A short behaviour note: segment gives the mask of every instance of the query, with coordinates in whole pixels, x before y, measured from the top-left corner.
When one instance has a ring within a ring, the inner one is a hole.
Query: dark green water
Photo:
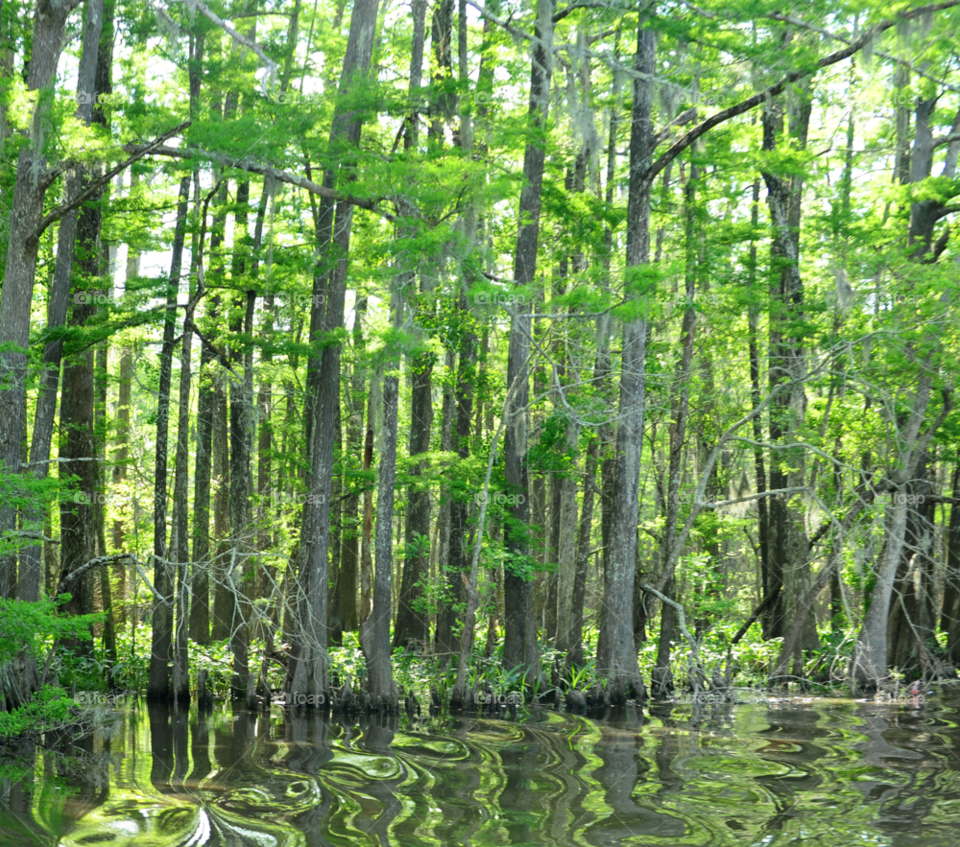
[[[743,845],[960,845],[960,694],[938,695],[920,707],[837,700],[775,701],[735,706],[677,706],[627,711],[596,720],[543,710],[538,720],[448,718],[345,721],[287,715],[277,708],[270,717],[221,710],[205,716],[142,708],[123,711],[113,728],[106,727],[68,756],[42,751],[21,751],[19,777],[10,761],[0,764],[0,846],[41,845],[142,845],[146,847],[369,845]]]

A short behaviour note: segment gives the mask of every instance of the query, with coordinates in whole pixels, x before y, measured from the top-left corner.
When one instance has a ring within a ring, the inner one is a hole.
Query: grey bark
[[[317,402],[311,411],[315,417],[308,449],[311,461],[308,498],[303,510],[298,568],[301,590],[306,598],[306,612],[294,650],[294,691],[325,697],[327,689],[326,619],[329,500],[332,484],[334,418],[340,379],[340,344],[325,347],[319,363],[310,362],[314,369],[319,365],[317,382]],[[351,204],[341,202],[337,204],[331,243],[317,243],[318,250],[332,265],[328,285],[315,276],[314,295],[327,294],[325,315],[317,330],[327,332],[342,328],[347,265],[353,209]],[[370,66],[379,4],[378,0],[359,0],[354,4],[339,90],[341,95],[346,94],[355,77],[365,75]],[[359,116],[337,109],[330,135],[330,147],[336,150],[346,146],[348,151],[359,143],[362,124]],[[332,169],[325,172],[324,181],[334,188],[339,175]]]
[[[538,0],[536,25],[532,44],[528,128],[531,135],[524,152],[524,184],[520,195],[518,232],[514,266],[514,281],[521,292],[534,281],[536,273],[545,153],[543,139],[548,118],[552,59],[553,29],[551,0]],[[507,418],[504,452],[505,470],[508,494],[516,495],[510,510],[513,521],[505,534],[507,551],[520,563],[531,554],[528,527],[530,516],[526,429],[531,329],[531,320],[520,306],[512,312],[507,374],[507,385],[514,397],[504,411]],[[504,566],[505,629],[504,662],[507,669],[522,667],[527,682],[538,679],[540,673],[536,621],[534,615],[532,582],[517,566]]]
[[[629,697],[643,698],[644,692],[634,648],[633,607],[637,534],[640,457],[645,406],[645,375],[648,326],[646,317],[633,317],[624,324],[618,424],[613,472],[613,494],[608,561],[605,574],[600,639],[597,661],[598,672],[608,679],[608,694],[612,703],[622,703]],[[652,121],[653,84],[649,81],[655,70],[655,33],[640,20],[635,68],[648,77],[635,79],[631,127],[629,188],[627,220],[626,289],[632,300],[643,295],[636,290],[635,274],[649,262],[650,191],[645,176],[650,166],[654,141]]]
[[[35,479],[41,481],[47,477],[56,410],[63,342],[60,338],[45,345],[29,458],[31,470]],[[61,219],[58,234],[57,255],[53,279],[48,296],[47,335],[59,329],[66,323],[79,210],[72,210]],[[79,94],[92,92],[95,86],[100,35],[102,30],[102,1],[90,4],[84,25],[83,48],[78,75],[78,106],[75,116],[88,125],[92,120],[94,98]],[[21,552],[17,596],[26,602],[39,600],[41,544],[26,546]],[[76,196],[82,189],[82,173],[79,168],[71,168],[66,175],[64,189],[67,197]],[[44,515],[39,511],[26,511],[25,522],[37,521],[37,525],[27,527],[42,531]]]
[[[422,606],[424,599],[423,582],[427,579],[429,566],[429,550],[424,548],[423,543],[430,533],[430,490],[415,480],[408,488],[407,520],[405,530],[406,551],[404,556],[398,608],[394,637],[394,646],[426,648],[429,638],[429,620]],[[432,374],[435,356],[429,349],[416,354],[412,360],[411,425],[408,454],[412,458],[429,452],[433,414],[432,395]],[[416,151],[419,119],[416,109],[421,87],[425,32],[426,0],[415,0],[412,5],[414,31],[409,74],[409,90],[413,111],[405,129],[404,146],[405,151]],[[430,306],[431,281],[429,275],[422,273],[420,296],[415,312],[425,312]],[[417,461],[409,469],[411,477],[421,477],[426,467],[425,462]],[[411,287],[416,275],[411,274],[407,282]]]
[[[675,563],[679,555],[677,531],[680,505],[680,488],[689,409],[690,382],[697,318],[694,302],[696,293],[698,255],[696,226],[697,194],[699,168],[692,163],[688,180],[684,187],[685,201],[685,236],[686,244],[685,293],[686,306],[683,315],[679,342],[680,356],[676,367],[670,431],[666,501],[666,518],[660,555],[664,568],[661,580],[667,596],[676,597],[676,585],[674,577]],[[661,622],[656,665],[652,672],[651,693],[654,698],[666,698],[672,694],[673,680],[670,664],[672,641],[676,636],[679,623],[676,608],[664,602],[661,608]]]
[[[167,465],[168,431],[172,362],[176,313],[175,306],[181,271],[191,176],[183,176],[180,182],[176,224],[172,249],[170,274],[168,280],[163,345],[160,358],[160,378],[158,390],[154,498],[154,590],[152,620],[152,642],[147,691],[147,699],[153,701],[168,701],[171,697],[170,668],[173,662],[173,589],[172,570],[168,562],[166,532],[167,500]]]
[[[26,423],[26,382],[31,307],[39,242],[31,236],[42,218],[45,193],[51,181],[42,152],[47,127],[51,125],[49,114],[53,99],[39,96],[32,116],[28,139],[19,152],[16,183],[8,223],[9,236],[3,285],[0,294],[0,410],[0,468],[11,474],[19,473],[21,460],[21,439]],[[26,88],[29,92],[48,89],[53,82],[63,43],[66,19],[80,0],[41,0],[36,7],[32,40],[32,52]],[[0,597],[10,598],[15,582],[16,561],[13,555],[0,556]],[[16,508],[9,502],[0,505],[0,534],[6,534],[16,529]]]

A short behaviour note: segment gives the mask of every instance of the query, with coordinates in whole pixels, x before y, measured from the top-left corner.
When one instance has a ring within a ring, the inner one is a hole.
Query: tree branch
[[[655,161],[647,171],[643,179],[645,187],[650,187],[660,172],[698,139],[715,127],[762,104],[766,100],[780,94],[792,83],[852,56],[900,21],[907,20],[929,13],[959,6],[960,0],[944,0],[944,2],[930,4],[911,10],[906,10],[873,26],[847,46],[818,60],[815,67],[791,72],[773,86],[707,118],[679,139]]]
[[[174,2],[185,2],[190,7],[194,7],[217,26],[232,37],[236,41],[257,55],[269,71],[264,77],[262,88],[264,95],[267,94],[269,82],[278,76],[278,65],[265,52],[261,46],[251,39],[239,32],[217,15],[203,3],[196,0],[174,0]]]
[[[191,125],[192,121],[188,120],[163,134],[149,144],[136,147],[132,145],[127,145],[123,148],[125,152],[132,152],[127,148],[134,148],[135,152],[127,159],[92,182],[82,191],[66,203],[55,208],[42,218],[36,229],[26,239],[28,247],[36,244],[45,229],[71,211],[78,208],[101,188],[110,182],[119,174],[135,162],[159,148],[166,140],[178,134]]]
[[[226,167],[250,172],[301,188],[311,193],[341,202],[345,202],[372,212],[391,222],[397,222],[398,217],[380,208],[375,201],[344,194],[316,183],[306,178],[245,157],[237,158],[223,153],[195,148],[173,148],[163,146],[146,152],[167,157],[185,159],[201,158],[216,162]],[[137,145],[126,145],[123,149],[129,153],[141,150]]]
[[[777,14],[767,14],[766,18],[787,23],[822,35],[833,40],[849,45],[850,40],[824,29],[787,15]],[[927,73],[910,62],[885,52],[875,50],[873,54],[899,64],[920,76],[935,82],[940,86],[955,92],[960,92],[959,88]]]
[[[780,583],[769,590],[767,594],[756,608],[751,615],[738,630],[731,640],[730,647],[734,646],[738,643],[761,614],[774,603],[779,596],[783,588],[783,584]]]
[[[941,136],[933,140],[932,146],[936,148],[945,144],[949,144],[960,140],[960,132],[952,132],[946,135]],[[951,90],[958,90],[958,89],[951,87]]]
[[[136,563],[136,556],[128,553],[123,553],[114,555],[98,557],[91,560],[72,571],[68,573],[61,573],[57,588],[57,595],[64,593],[73,582],[90,570],[96,567],[105,565],[114,564],[124,560],[131,560]]]

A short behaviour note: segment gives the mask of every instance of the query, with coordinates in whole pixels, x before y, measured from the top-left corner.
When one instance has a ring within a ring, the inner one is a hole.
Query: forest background
[[[737,680],[880,686],[950,676],[960,657],[960,462],[954,393],[957,335],[960,0],[925,5],[804,2],[786,13],[777,3],[440,2],[120,2],[109,0],[4,1],[0,14],[0,259],[5,269],[0,306],[0,617],[3,708],[49,713],[62,688],[144,689],[152,700],[224,696],[394,710],[406,694],[463,707],[559,692],[573,705],[731,690]]]

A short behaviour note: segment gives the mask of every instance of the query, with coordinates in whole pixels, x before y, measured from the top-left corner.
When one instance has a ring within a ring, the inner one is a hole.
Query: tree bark
[[[334,418],[340,379],[340,344],[334,343],[324,349],[319,362],[311,360],[311,369],[318,369],[316,405],[310,411],[314,417],[312,435],[308,447],[311,462],[308,497],[303,510],[298,572],[301,589],[306,599],[306,611],[294,649],[293,690],[315,697],[314,702],[323,702],[327,692],[326,618],[329,511],[329,500],[332,484]],[[326,261],[333,265],[329,274],[329,284],[315,274],[314,295],[326,295],[323,323],[316,326],[317,332],[331,333],[343,327],[344,300],[353,206],[340,201],[336,206],[332,240],[328,243],[322,240],[327,229],[325,224],[320,228],[317,248]],[[359,0],[354,4],[339,90],[342,99],[356,78],[366,75],[370,65],[380,0]],[[330,147],[335,150],[355,148],[359,143],[362,125],[360,117],[337,108],[330,134]],[[337,171],[332,168],[325,173],[324,182],[334,189],[338,179]],[[311,324],[311,342],[320,341]]]
[[[536,621],[534,615],[532,578],[525,572],[530,555],[529,522],[530,516],[526,426],[530,356],[531,321],[521,306],[512,312],[508,360],[507,386],[514,394],[504,413],[507,417],[504,454],[507,493],[514,497],[509,510],[512,520],[506,531],[506,546],[511,558],[504,568],[505,630],[504,664],[507,669],[522,668],[526,680],[531,683],[540,676]],[[523,294],[534,281],[536,274],[545,155],[544,140],[547,127],[552,66],[553,25],[551,0],[537,0],[537,18],[531,52],[531,72],[527,128],[529,135],[524,154],[524,184],[520,195],[518,232],[514,266],[514,278],[518,292]],[[517,380],[520,384],[519,390],[512,388]]]
[[[414,482],[408,487],[408,501],[402,574],[394,636],[394,647],[426,648],[429,641],[429,621],[424,608],[424,585],[429,571],[430,491],[415,479],[423,475],[426,465],[424,461],[415,461],[408,471]],[[436,356],[428,348],[414,355],[412,362],[411,424],[408,453],[411,459],[429,452],[433,412],[432,401],[432,372]],[[413,28],[408,93],[413,111],[404,128],[404,149],[408,154],[417,150],[419,119],[416,108],[420,95],[424,49],[427,0],[415,0],[412,4]],[[416,317],[433,308],[429,301],[432,286],[428,275],[421,274],[420,297],[414,310]],[[405,282],[412,287],[416,276],[415,272],[410,272]],[[426,329],[419,327],[425,339],[429,338]]]
[[[891,504],[886,513],[885,543],[869,607],[859,633],[852,662],[852,672],[856,682],[865,686],[874,686],[887,677],[888,661],[887,629],[895,579],[906,537],[908,514],[907,484],[916,471],[918,441],[927,442],[933,433],[929,431],[920,437],[921,426],[929,404],[932,377],[926,372],[919,379],[897,462],[898,467],[889,476],[891,487]]]
[[[360,550],[360,498],[355,477],[358,461],[362,461],[362,434],[364,430],[364,382],[360,361],[363,349],[362,318],[365,304],[365,299],[356,305],[353,332],[354,367],[352,375],[346,384],[346,407],[349,412],[347,424],[347,443],[344,462],[349,462],[355,478],[349,481],[342,511],[342,540],[340,577],[338,582],[341,627],[343,632],[354,632],[359,630],[359,621],[357,599],[359,584]]]
[[[768,190],[767,200],[774,234],[771,246],[772,279],[770,296],[769,385],[771,392],[786,382],[793,383],[789,389],[778,393],[770,407],[770,439],[775,445],[789,439],[802,428],[806,407],[804,381],[806,374],[805,357],[801,333],[804,292],[799,263],[801,208],[803,177],[797,175],[787,178],[767,169],[762,174]],[[798,604],[810,582],[809,547],[803,525],[803,517],[790,502],[790,494],[769,497],[768,519],[769,589],[783,586],[771,615],[770,636],[783,637],[798,612]],[[801,486],[804,478],[804,456],[795,452],[779,451],[770,463],[769,490]],[[789,136],[799,149],[805,149],[812,104],[808,94],[801,92],[799,105],[790,111]],[[771,152],[778,150],[778,135],[782,134],[783,110],[778,102],[770,102],[763,111],[763,149]],[[800,649],[815,649],[818,643],[814,622],[809,620]]]
[[[160,362],[160,378],[158,390],[154,501],[154,590],[152,621],[152,642],[147,691],[147,699],[156,702],[170,701],[171,697],[170,668],[173,662],[173,594],[172,573],[167,557],[166,525],[167,505],[167,460],[169,411],[177,294],[180,280],[191,176],[183,176],[180,182],[176,222],[167,290],[167,304]]]
[[[679,557],[677,530],[680,505],[680,487],[689,409],[690,382],[697,325],[697,317],[695,305],[698,259],[696,223],[697,211],[697,189],[700,176],[699,169],[695,164],[691,164],[689,177],[684,187],[686,259],[684,297],[686,301],[679,340],[680,357],[677,363],[669,440],[668,474],[666,500],[666,517],[660,556],[665,570],[660,580],[664,587],[663,592],[669,597],[677,598],[675,575],[675,562]],[[653,698],[662,699],[672,695],[674,685],[670,664],[672,641],[677,637],[679,620],[675,609],[665,602],[661,607],[661,622],[656,665],[652,672],[651,691]]]
[[[597,660],[598,673],[608,679],[607,693],[612,703],[624,703],[630,696],[641,700],[645,694],[639,672],[633,632],[633,605],[637,535],[640,460],[645,404],[645,377],[648,325],[646,316],[631,314],[624,323],[618,423],[613,472],[613,495],[608,562],[605,575],[600,637]],[[643,288],[643,268],[649,261],[650,191],[644,177],[651,163],[654,141],[652,122],[653,84],[651,80],[655,70],[655,34],[640,17],[635,67],[645,78],[635,78],[631,127],[630,160],[625,287],[635,312],[646,293]]]
[[[65,361],[60,426],[61,434],[60,457],[65,460],[59,465],[61,478],[77,477],[77,493],[71,502],[61,504],[61,572],[68,574],[104,553],[99,547],[97,514],[103,509],[101,467],[98,459],[102,445],[98,444],[95,424],[94,348],[88,345],[82,352],[67,356]],[[99,204],[102,192],[97,192],[92,203],[79,211],[76,230],[76,247],[73,253],[79,278],[86,281],[87,290],[75,291],[70,326],[77,329],[84,328],[97,312],[96,298],[100,285],[92,282],[100,277],[100,236],[102,215]],[[90,51],[93,73],[92,100],[102,91],[102,79],[98,66],[102,60],[101,37],[103,22],[103,0],[90,0],[86,8],[84,42],[84,54]],[[73,583],[72,600],[63,609],[68,615],[89,614],[95,611],[95,573],[91,569]],[[73,647],[83,653],[92,653],[92,641],[79,641]],[[87,177],[95,179],[98,174],[94,170]],[[89,84],[88,76],[82,83]],[[95,119],[91,109],[90,120]]]
[[[52,125],[50,114],[53,97],[40,96],[36,101],[28,136],[18,155],[17,174],[8,226],[9,236],[3,285],[0,294],[0,365],[4,375],[0,395],[0,469],[13,475],[19,473],[21,460],[21,440],[26,424],[26,380],[31,309],[39,242],[31,237],[42,217],[45,193],[51,181],[42,152],[47,128]],[[42,0],[37,4],[32,39],[32,53],[26,85],[28,91],[41,91],[52,86],[63,43],[66,20],[80,0]],[[13,554],[0,556],[0,598],[10,598],[16,580],[16,560]],[[0,506],[0,536],[16,530],[16,507],[9,499]]]
[[[948,633],[947,648],[947,660],[956,665],[960,664],[960,501],[960,461],[954,468],[951,487],[951,494],[954,499],[951,508],[946,547],[947,555],[945,578],[946,583],[941,622],[941,628]]]
[[[231,545],[228,579],[232,597],[230,640],[233,659],[233,695],[235,699],[247,698],[248,685],[252,587],[248,579],[249,557],[252,547],[250,531],[251,458],[253,429],[250,411],[253,401],[252,351],[247,342],[240,343],[239,338],[231,355],[237,374],[230,377],[229,389],[230,417],[230,499]],[[239,286],[247,271],[245,252],[248,248],[249,182],[243,181],[237,185],[237,211],[235,216],[234,255],[231,272],[235,287]],[[252,334],[255,297],[253,290],[247,290],[244,295],[238,294],[235,300],[231,329],[236,337],[250,338]]]
[[[63,342],[60,338],[45,345],[29,458],[31,470],[36,480],[41,481],[47,477],[56,410]],[[66,322],[79,212],[73,209],[61,219],[58,234],[58,245],[53,280],[49,290],[47,333],[60,329]],[[91,4],[85,20],[83,49],[78,75],[77,93],[92,92],[95,86],[100,35],[102,31],[102,2]],[[34,601],[39,599],[41,543],[27,545],[21,552],[17,595],[21,600]],[[75,196],[83,189],[81,169],[75,168],[67,172],[64,189],[67,197]],[[93,120],[93,97],[78,97],[77,117],[87,125]],[[26,512],[26,519],[31,529],[43,530],[45,509]]]
[[[379,466],[376,537],[376,560],[374,577],[372,614],[365,620],[361,628],[361,640],[368,673],[368,690],[373,708],[390,713],[396,711],[398,704],[398,691],[392,675],[390,647],[390,618],[392,607],[392,534],[396,472],[396,458],[399,378],[389,370],[384,377],[382,447]],[[391,370],[399,363],[390,361],[385,366]],[[400,324],[399,316],[395,316],[395,326]],[[398,302],[394,307],[395,311],[401,309]]]
[[[569,646],[565,667],[581,667],[584,661],[583,645],[584,607],[590,555],[596,495],[599,491],[597,484],[597,474],[603,438],[598,431],[590,440],[586,450],[581,511],[577,538],[575,570],[572,595]],[[597,318],[596,347],[597,351],[594,372],[594,383],[601,392],[609,375],[610,367],[609,340],[609,315],[605,314]]]

